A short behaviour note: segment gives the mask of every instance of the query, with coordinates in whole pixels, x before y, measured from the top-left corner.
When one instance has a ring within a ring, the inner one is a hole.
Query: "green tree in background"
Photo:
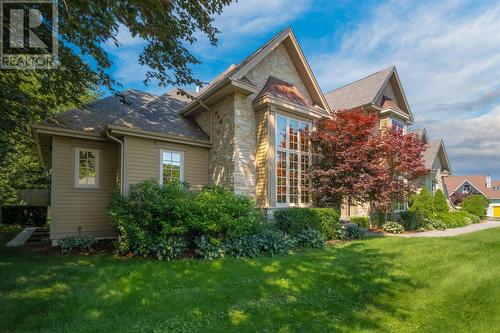
[[[218,31],[213,25],[213,16],[220,14],[225,6],[230,4],[232,0],[207,0],[201,1],[169,0],[90,1],[60,0],[58,4],[59,22],[59,38],[58,57],[61,65],[55,70],[0,70],[0,146],[0,177],[4,178],[0,184],[0,192],[11,193],[11,186],[30,187],[43,186],[47,180],[40,168],[33,142],[29,136],[31,124],[49,118],[55,114],[90,101],[96,98],[101,87],[107,88],[114,92],[113,86],[120,84],[112,79],[109,73],[112,63],[103,45],[110,41],[119,47],[118,32],[123,27],[127,28],[134,37],[139,37],[145,41],[145,45],[139,57],[139,63],[148,67],[145,77],[145,83],[155,80],[162,86],[173,85],[183,86],[203,83],[193,77],[191,66],[201,62],[187,49],[200,38],[206,38],[212,45],[216,45]],[[1,195],[0,204],[7,202],[6,195]]]

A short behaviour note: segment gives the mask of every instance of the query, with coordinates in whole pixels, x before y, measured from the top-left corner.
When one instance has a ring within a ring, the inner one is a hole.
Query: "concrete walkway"
[[[368,232],[367,235],[372,236],[380,236],[401,237],[405,238],[420,237],[446,237],[453,236],[475,232],[477,231],[500,227],[500,221],[487,220],[487,221],[462,227],[456,228],[452,228],[440,231],[440,230],[422,232],[408,233],[398,234],[382,233]]]
[[[7,247],[12,247],[23,246],[28,240],[31,236],[36,230],[38,228],[34,227],[28,227],[23,230],[23,231],[19,233],[16,237],[6,244]]]

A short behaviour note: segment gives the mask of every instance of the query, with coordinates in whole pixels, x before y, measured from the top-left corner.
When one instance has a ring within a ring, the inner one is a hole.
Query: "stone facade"
[[[230,95],[215,105],[212,109],[212,133],[210,133],[212,142],[212,146],[209,152],[209,179],[212,184],[221,185],[234,191],[234,182],[235,136],[235,126],[234,95]],[[207,116],[201,117],[199,116],[197,121],[206,120]],[[210,111],[204,111],[203,113],[208,114],[208,120],[210,123]]]
[[[236,93],[228,96],[213,106],[210,111],[204,111],[195,116],[195,120],[206,133],[210,135],[212,143],[209,155],[209,176],[211,183],[225,186],[239,194],[256,195],[256,158],[257,144],[256,113],[252,104],[256,94],[246,96],[242,94]],[[244,76],[257,87],[257,94],[262,89],[270,76],[272,76],[295,85],[300,92],[308,101],[313,102],[287,50],[283,45],[279,45]]]

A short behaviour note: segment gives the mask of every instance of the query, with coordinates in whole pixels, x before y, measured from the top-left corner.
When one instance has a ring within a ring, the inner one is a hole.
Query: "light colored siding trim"
[[[268,119],[269,113],[264,109],[258,111],[256,115],[257,129],[256,133],[257,139],[256,166],[256,203],[258,207],[268,207],[267,188],[267,171],[268,139]]]
[[[81,227],[81,234],[89,234],[99,237],[110,237],[114,235],[106,210],[110,200],[112,192],[117,189],[116,179],[117,157],[115,144],[96,141],[54,136],[53,141],[53,164],[51,190],[51,198],[52,204],[51,208],[52,218],[50,230],[51,240],[56,240],[67,235],[77,235]],[[95,149],[100,151],[99,188],[74,188],[75,151],[76,147]]]
[[[269,113],[268,122],[268,133],[267,137],[268,141],[267,154],[267,175],[268,197],[267,199],[270,207],[276,207],[276,173],[275,150],[275,134],[276,112],[271,109]]]
[[[126,137],[126,151],[127,151],[125,163],[127,171],[127,188],[131,185],[148,179],[159,180],[160,164],[160,149],[179,151],[184,152],[184,180],[190,184],[193,190],[201,190],[208,182],[208,148],[192,146],[143,138],[131,137]]]

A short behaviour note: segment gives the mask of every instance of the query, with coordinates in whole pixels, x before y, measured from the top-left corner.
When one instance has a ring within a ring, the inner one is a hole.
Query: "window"
[[[433,194],[436,192],[437,188],[437,182],[434,178],[434,180],[432,180],[432,184],[431,191]]]
[[[99,151],[94,149],[80,148],[75,148],[75,187],[82,188],[98,188],[99,166]]]
[[[406,202],[395,202],[393,205],[393,211],[396,212],[402,212],[407,210],[407,206]]]
[[[463,193],[469,194],[471,191],[471,186],[469,184],[465,184],[463,187]]]
[[[395,129],[404,132],[405,128],[405,123],[395,118],[391,118],[392,126]]]
[[[160,184],[163,184],[169,181],[175,180],[176,181],[184,181],[184,170],[183,172],[184,164],[184,159],[183,152],[165,150],[161,149],[160,152]]]
[[[310,167],[311,163],[310,143],[308,137],[311,126],[309,123],[278,115],[276,124],[276,199],[278,205],[283,206],[289,205],[294,206],[310,204],[311,200],[310,185],[310,180],[307,176],[307,171]]]

